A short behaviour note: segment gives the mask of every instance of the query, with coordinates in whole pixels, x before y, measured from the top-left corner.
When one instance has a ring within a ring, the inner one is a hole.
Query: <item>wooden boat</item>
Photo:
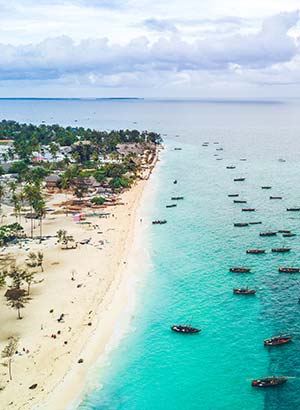
[[[242,212],[253,212],[257,210],[254,208],[242,208]]]
[[[171,325],[171,330],[178,333],[191,334],[198,333],[202,330],[200,329],[191,327],[190,325],[173,325],[172,327]]]
[[[281,162],[286,162],[286,160],[282,158],[279,158],[278,161]]]
[[[185,198],[182,196],[179,196],[175,197],[171,197],[171,200],[182,200]]]
[[[247,252],[245,253],[250,254],[261,254],[265,253],[265,250],[261,249],[250,249],[245,251]]]
[[[277,270],[281,273],[298,273],[300,272],[300,268],[292,267],[281,267]]]
[[[245,178],[235,178],[234,181],[236,182],[241,181],[245,181]]]
[[[240,267],[233,267],[235,268],[230,268],[229,270],[230,272],[239,273],[248,273],[252,270],[250,268]]]
[[[252,381],[252,386],[261,388],[274,387],[281,385],[287,382],[288,378],[286,377],[281,377],[269,376],[271,377],[267,377],[260,379],[256,379]]]
[[[240,161],[247,161],[247,159],[245,158],[241,158]]]
[[[270,189],[273,187],[269,186],[261,186],[261,189]]]
[[[237,227],[244,227],[249,225],[249,223],[234,223],[234,226]]]
[[[283,248],[272,248],[271,251],[275,253],[285,253],[290,251],[292,249],[290,248],[285,248],[281,247]]]
[[[170,208],[177,207],[177,204],[169,204],[171,205],[166,205],[166,208]]]
[[[255,295],[256,291],[257,290],[252,290],[250,289],[247,288],[243,289],[233,289],[233,293],[235,294],[250,295]]]
[[[237,167],[233,166],[226,166],[226,169],[234,169]]]
[[[217,148],[216,151],[223,151],[223,148]]]
[[[177,184],[177,180],[175,180],[174,179],[173,184]]]
[[[168,222],[165,220],[155,220],[151,222],[153,223],[151,224],[165,224]]]
[[[292,208],[287,208],[287,211],[300,211],[300,208],[296,207]]]
[[[223,160],[223,158],[216,158],[216,160]]]
[[[277,346],[282,345],[288,343],[292,341],[292,337],[287,335],[278,335],[280,336],[275,336],[271,338],[267,339],[264,340],[264,346]]]
[[[262,224],[262,222],[260,221],[255,221],[253,222],[249,222],[249,225],[253,225]]]
[[[173,149],[177,151],[182,150],[182,148],[176,147]]]
[[[259,235],[259,236],[264,237],[276,236],[277,234],[277,232],[273,231],[267,231],[265,232],[261,232]]]
[[[247,203],[247,201],[245,200],[235,200],[232,202],[237,203]]]
[[[208,147],[208,144],[204,144],[206,143],[202,144],[203,147]]]
[[[239,197],[239,194],[228,194],[228,197]]]
[[[277,199],[281,200],[283,198],[280,196],[270,196],[270,198],[269,196],[270,200],[279,200]]]
[[[294,233],[285,233],[281,236],[286,237],[293,237],[297,235]]]
[[[278,230],[278,233],[291,233],[291,230]]]

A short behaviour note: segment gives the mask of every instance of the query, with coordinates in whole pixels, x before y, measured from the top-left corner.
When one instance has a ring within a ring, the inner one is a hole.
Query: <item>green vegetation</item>
[[[12,224],[0,226],[0,242],[1,244],[5,244],[17,238],[21,230],[22,231],[23,230],[22,226],[18,223],[14,223]]]
[[[99,205],[103,205],[105,201],[105,198],[99,196],[95,196],[97,197],[92,198],[91,201],[94,204]]]

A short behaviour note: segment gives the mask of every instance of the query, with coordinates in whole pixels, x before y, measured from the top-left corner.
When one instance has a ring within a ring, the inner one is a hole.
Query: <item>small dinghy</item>
[[[267,377],[260,379],[256,379],[252,381],[252,386],[261,388],[274,387],[281,385],[287,382],[288,378],[286,377],[280,377],[270,376],[272,377]]]
[[[240,267],[234,267],[229,269],[230,272],[239,273],[248,273],[252,270],[250,268]]]
[[[169,204],[171,205],[166,205],[166,208],[170,208],[177,207],[177,204]]]
[[[242,212],[254,212],[257,210],[254,208],[242,208]]]
[[[287,211],[300,211],[300,208],[298,207],[295,207],[291,208],[287,208]]]
[[[233,200],[234,203],[247,203],[247,201],[245,200]]]
[[[285,253],[290,251],[292,249],[290,248],[285,248],[281,247],[283,248],[272,248],[271,251],[275,253]]]
[[[280,336],[275,336],[269,339],[265,339],[264,342],[264,346],[277,346],[282,345],[288,343],[292,341],[292,337],[287,335],[278,335]]]
[[[228,194],[228,197],[239,197],[239,194]]]
[[[233,293],[235,294],[246,295],[255,295],[256,291],[257,290],[252,290],[247,288],[245,289],[233,289]]]
[[[270,189],[273,187],[269,186],[262,186],[261,189]]]
[[[281,267],[277,270],[281,273],[298,273],[300,272],[300,268],[292,267]]]
[[[281,236],[286,237],[293,237],[297,235],[294,233],[285,233]]]
[[[197,328],[192,327],[189,325],[173,325],[172,327],[171,325],[171,330],[178,333],[191,334],[198,333],[202,330]]]
[[[284,233],[288,234],[291,233],[291,230],[278,230],[278,233]]]
[[[237,167],[233,166],[226,166],[226,169],[234,169]]]
[[[247,159],[245,158],[241,158],[240,161],[247,161]]]
[[[267,231],[265,232],[261,232],[259,235],[259,236],[264,237],[276,236],[277,234],[277,232],[273,231]]]
[[[238,182],[245,181],[245,178],[236,178],[235,177],[234,182]]]
[[[152,224],[156,225],[157,224],[161,224],[159,225],[164,224],[168,223],[167,222],[166,220],[155,220],[151,222],[153,223]]]
[[[171,197],[171,200],[182,200],[185,198],[182,196],[179,196],[175,197]]]
[[[174,150],[178,151],[183,149],[179,147],[175,147]]]
[[[261,249],[250,249],[245,251],[247,252],[245,253],[250,254],[264,254],[265,252],[265,250]]]
[[[262,221],[255,221],[253,222],[249,222],[249,225],[253,225],[262,224]]]
[[[270,196],[270,198],[269,196],[270,200],[280,200],[283,198],[280,196]]]
[[[234,223],[234,226],[237,227],[242,227],[249,226],[249,223]]]

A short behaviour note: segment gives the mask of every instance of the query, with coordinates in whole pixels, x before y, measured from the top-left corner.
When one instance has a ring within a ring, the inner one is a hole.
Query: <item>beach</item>
[[[40,283],[32,285],[31,300],[21,312],[23,319],[17,320],[15,311],[5,305],[5,297],[1,296],[1,349],[3,349],[9,336],[20,336],[19,353],[13,359],[13,380],[9,383],[6,368],[1,370],[1,386],[6,388],[0,394],[0,407],[14,409],[66,409],[83,388],[89,370],[106,350],[109,342],[115,333],[116,323],[121,321],[124,325],[130,318],[128,307],[133,298],[129,285],[131,273],[127,269],[128,254],[131,248],[136,225],[142,223],[137,216],[137,211],[146,181],[139,181],[128,191],[121,195],[122,205],[108,207],[109,216],[104,218],[94,217],[87,217],[85,222],[92,222],[92,225],[74,223],[72,216],[58,215],[46,217],[43,226],[44,235],[52,236],[40,244],[38,239],[25,248],[9,247],[3,252],[15,256],[18,264],[24,260],[29,251],[43,250],[44,256],[44,272],[37,273],[36,278]],[[62,249],[54,236],[59,229],[64,229],[73,236],[78,245],[75,249]],[[51,199],[50,206],[65,200],[65,194],[56,194]],[[30,222],[24,224],[26,232],[30,231]],[[28,388],[34,384],[38,384],[34,390]],[[88,240],[87,244],[79,244],[84,240]],[[58,321],[62,314],[64,319]],[[40,230],[37,226],[35,234]]]

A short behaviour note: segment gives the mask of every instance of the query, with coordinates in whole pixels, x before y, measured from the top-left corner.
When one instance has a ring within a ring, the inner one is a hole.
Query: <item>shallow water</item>
[[[300,206],[299,178],[300,144],[300,130],[299,105],[294,102],[278,104],[262,104],[142,101],[129,102],[61,101],[19,103],[0,101],[1,116],[36,122],[44,121],[67,123],[77,119],[77,124],[99,128],[149,128],[169,134],[165,137],[166,146],[152,181],[155,186],[152,199],[144,211],[143,222],[146,227],[141,245],[148,248],[152,263],[138,296],[139,303],[128,333],[116,351],[111,354],[109,363],[92,376],[102,385],[87,392],[77,410],[194,410],[257,410],[287,410],[300,408],[299,388],[300,384],[300,308],[298,304],[300,275],[278,274],[278,266],[299,266],[300,213],[286,212],[287,207]],[[282,387],[266,391],[259,391],[251,387],[251,379],[271,374],[290,376],[290,380]],[[291,344],[272,349],[264,348],[263,339],[281,332],[290,333],[296,337]],[[171,333],[170,324],[190,321],[203,330],[199,335],[182,335]],[[299,236],[284,239],[279,233],[276,237],[260,238],[259,231],[291,229]],[[244,286],[258,289],[255,297],[234,296],[231,289]],[[253,274],[235,274],[228,271],[230,266],[250,266]],[[172,195],[183,195],[185,199],[174,208],[165,209]],[[290,254],[271,254],[271,247],[292,246]],[[247,205],[234,204],[228,193],[240,193],[240,197],[248,201]],[[264,223],[243,228],[233,227],[233,223],[252,220]],[[246,249],[254,247],[267,249],[266,255],[246,255]],[[168,219],[167,225],[151,226],[151,219]],[[255,213],[240,212],[244,206],[257,208]],[[269,195],[282,195],[284,200],[269,200]],[[246,182],[233,182],[233,177],[246,177]],[[227,170],[226,165],[236,164],[236,170]],[[272,190],[262,190],[261,185],[272,185]],[[201,146],[204,141],[211,141],[207,148]],[[176,146],[182,147],[182,151],[173,151]],[[279,157],[285,158],[287,162],[278,162]],[[225,151],[215,151],[221,145]],[[223,159],[218,162],[216,154]]]

